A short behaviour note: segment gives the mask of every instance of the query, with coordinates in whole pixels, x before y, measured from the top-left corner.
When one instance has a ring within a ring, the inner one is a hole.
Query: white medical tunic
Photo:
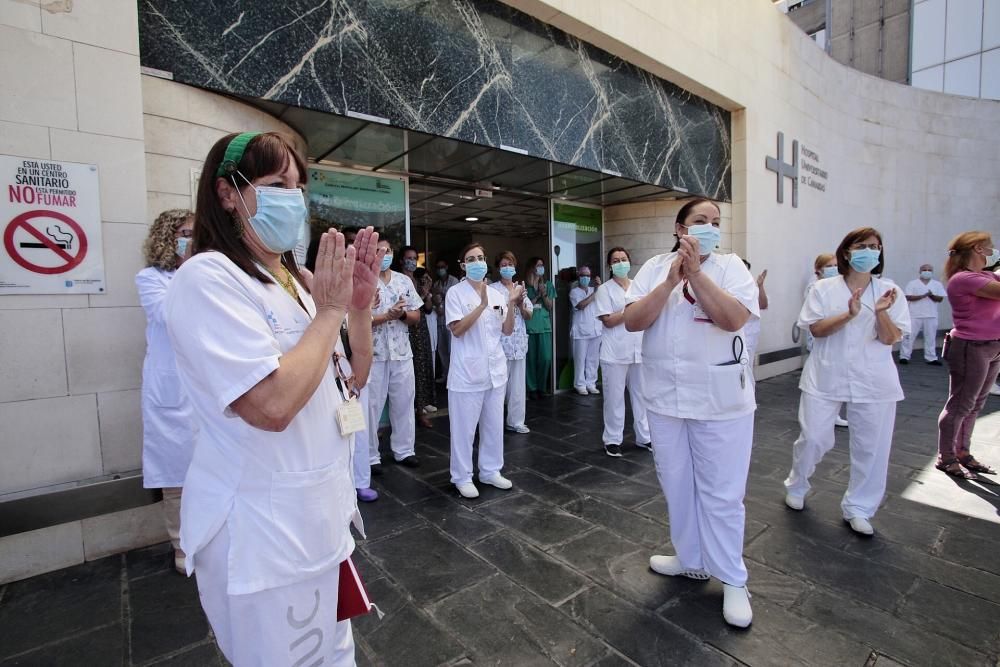
[[[873,277],[870,286],[864,290],[860,312],[837,332],[827,337],[815,337],[811,353],[806,362],[799,385],[801,391],[831,401],[863,403],[893,402],[904,399],[897,371],[891,355],[892,347],[878,341],[876,329],[875,303],[889,288],[897,290],[897,299],[888,311],[890,319],[901,331],[904,336],[910,332],[910,316],[902,290],[890,280]],[[799,315],[798,326],[808,329],[810,325],[826,318],[848,312],[851,291],[842,275],[818,280],[809,293]]]
[[[624,322],[615,327],[607,328],[601,322],[602,334],[600,361],[608,363],[625,364],[642,363],[642,350],[643,332],[627,332]],[[595,302],[595,314],[598,318],[605,315],[610,315],[622,311],[627,303],[625,290],[614,280],[609,280],[598,287]]]
[[[697,303],[694,290],[682,282],[669,296],[666,307],[643,334],[642,363],[646,410],[673,418],[701,420],[729,420],[752,413],[756,407],[754,389],[749,363],[742,331],[728,332],[713,324]],[[717,285],[744,305],[752,316],[759,316],[758,289],[755,280],[737,255],[712,253],[701,265],[701,271]],[[666,278],[677,253],[671,252],[653,257],[641,267],[627,293],[627,301],[632,304],[647,295]]]
[[[583,288],[578,285],[569,292],[569,300],[572,307],[572,323],[570,333],[571,339],[581,339],[594,338],[601,335],[600,329],[603,325],[597,320],[596,305],[596,299],[592,301],[582,309],[577,308],[578,304],[593,294],[595,290],[591,287]]]
[[[297,344],[316,312],[314,302],[301,286],[296,286],[304,309],[275,283],[263,284],[247,275],[221,253],[207,252],[188,259],[177,273],[166,303],[168,330],[175,349],[181,383],[191,400],[201,429],[185,483],[182,505],[181,540],[190,572],[197,568],[198,554],[225,524],[231,542],[227,592],[232,595],[256,592],[304,581],[338,566],[355,548],[348,524],[358,517],[350,465],[352,440],[341,436],[334,416],[343,399],[337,387],[331,359],[316,391],[283,432],[270,432],[254,428],[237,416],[228,406],[279,367],[281,357]]]
[[[143,424],[143,484],[145,488],[163,488],[182,487],[192,455],[197,429],[191,404],[182,390],[178,376],[175,357],[168,335],[164,315],[166,296],[175,272],[148,266],[136,275],[135,281],[140,301],[147,317],[146,338],[147,349],[143,365],[143,380],[141,394],[141,404]]]
[[[450,391],[467,392],[485,391],[504,386],[507,380],[507,359],[501,343],[502,325],[507,313],[508,295],[487,284],[488,306],[472,326],[461,336],[452,336],[447,387]],[[458,321],[477,308],[481,302],[481,297],[467,279],[448,290],[445,299],[445,318],[448,325]]]
[[[373,360],[378,362],[408,360],[413,358],[409,334],[409,326],[400,319],[388,321],[373,327]],[[377,287],[379,295],[379,304],[373,311],[373,315],[383,315],[402,297],[404,301],[404,311],[418,310],[423,306],[423,302],[417,294],[412,281],[406,275],[391,270],[388,284],[383,281],[380,275],[377,279]]]
[[[938,297],[947,297],[947,293],[943,285],[939,281],[932,279],[925,284],[921,279],[915,279],[907,283],[905,290],[906,296],[923,296],[929,292]],[[924,318],[937,318],[939,302],[935,302],[928,298],[924,298],[914,301],[907,301],[911,319]]]

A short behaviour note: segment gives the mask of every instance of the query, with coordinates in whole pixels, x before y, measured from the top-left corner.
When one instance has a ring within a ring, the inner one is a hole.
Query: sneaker
[[[529,428],[523,424],[513,426],[505,425],[505,430],[509,432],[521,434],[527,434],[531,432]]]
[[[854,517],[849,519],[845,518],[845,520],[849,525],[853,531],[861,535],[867,536],[871,536],[875,533],[873,527],[867,519],[860,517]]]
[[[379,496],[378,492],[371,488],[357,488],[356,491],[358,500],[362,502],[373,502],[377,500]]]
[[[848,421],[842,418],[838,415],[835,419],[834,425],[837,427],[848,428]]]
[[[604,447],[606,455],[613,457],[622,457],[621,446],[618,444],[606,444]]]
[[[905,358],[900,358],[897,362],[901,365],[905,365],[909,364],[909,359]]]
[[[653,451],[653,448],[651,442],[641,443],[637,442],[635,447],[651,452]]]
[[[587,390],[588,393],[594,395],[598,395],[601,393],[599,389],[595,386],[593,387],[588,387]]]
[[[437,407],[429,404],[429,405],[423,407],[423,412],[426,413],[430,414],[434,413],[438,411]]]
[[[752,611],[750,603],[750,594],[746,586],[738,587],[723,583],[724,598],[723,609],[723,615],[726,622],[734,627],[747,628],[752,622]]]
[[[942,366],[942,362],[937,359],[933,360],[925,362],[929,365],[936,366]]]
[[[493,476],[488,478],[484,478],[480,477],[479,482],[490,485],[502,490],[508,490],[512,488],[512,482],[498,473]]]
[[[418,457],[415,455],[410,455],[396,462],[399,464],[410,468],[414,468],[419,467],[420,463]]]
[[[588,390],[585,388],[576,388],[575,390],[577,394],[584,396],[588,395]]]
[[[666,576],[681,576],[697,580],[708,580],[711,576],[703,570],[695,569],[685,569],[681,564],[677,555],[670,556],[654,555],[650,557],[649,564],[650,569],[659,574]]]
[[[790,493],[786,493],[785,500],[786,506],[793,510],[800,511],[804,509],[804,497],[796,496]]]
[[[479,492],[475,485],[469,481],[465,483],[457,484],[455,485],[458,491],[463,498],[470,499],[479,498]]]

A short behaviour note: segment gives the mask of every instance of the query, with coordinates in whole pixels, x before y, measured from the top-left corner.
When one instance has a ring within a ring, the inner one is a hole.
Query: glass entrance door
[[[557,296],[553,314],[554,349],[553,386],[556,391],[573,389],[573,377],[572,342],[570,338],[573,310],[569,302],[569,292],[576,285],[578,267],[589,266],[594,276],[603,276],[603,211],[600,207],[551,201],[550,209],[551,268]]]

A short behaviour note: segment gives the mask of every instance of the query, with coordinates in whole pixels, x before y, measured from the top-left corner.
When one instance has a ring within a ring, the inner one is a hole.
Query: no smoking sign
[[[3,236],[5,249],[13,261],[27,270],[45,275],[61,274],[71,270],[79,265],[86,257],[88,242],[83,229],[70,217],[57,211],[37,210],[20,214],[8,224]]]

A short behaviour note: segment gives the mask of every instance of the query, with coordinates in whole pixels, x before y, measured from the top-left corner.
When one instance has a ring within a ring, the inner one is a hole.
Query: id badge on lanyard
[[[692,305],[693,311],[693,321],[714,324],[713,320],[710,318],[701,306],[694,298],[689,290],[687,281],[685,281],[683,285],[683,295],[688,302]]]
[[[336,408],[336,419],[341,435],[345,437],[358,432],[365,430],[365,419],[364,412],[358,399],[358,393],[354,386],[354,378],[345,376],[340,363],[340,354],[334,352],[334,364],[337,374],[336,383],[344,401]]]

